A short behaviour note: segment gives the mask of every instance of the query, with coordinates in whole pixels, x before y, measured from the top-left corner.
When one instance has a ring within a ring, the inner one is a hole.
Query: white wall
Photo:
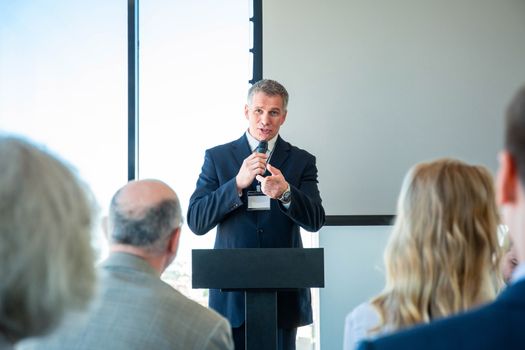
[[[416,162],[444,156],[454,156],[496,169],[496,155],[502,145],[502,115],[505,107],[518,86],[525,82],[525,0],[323,0],[263,0],[263,76],[283,82],[291,94],[288,118],[281,131],[284,138],[316,155],[318,159],[320,189],[328,215],[394,215],[395,202],[401,181],[408,168]]]
[[[384,284],[384,266],[382,258],[384,248],[391,230],[391,226],[355,226],[351,227],[323,227],[319,234],[319,246],[324,248],[325,264],[325,288],[320,289],[320,350],[342,350],[344,321],[346,314],[359,304],[367,300],[372,296],[380,292]]]

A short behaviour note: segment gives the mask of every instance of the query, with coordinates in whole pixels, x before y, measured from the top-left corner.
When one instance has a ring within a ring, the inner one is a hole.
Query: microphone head
[[[268,142],[264,140],[262,140],[257,147],[256,150],[257,153],[261,153],[266,154],[266,153],[268,149]]]

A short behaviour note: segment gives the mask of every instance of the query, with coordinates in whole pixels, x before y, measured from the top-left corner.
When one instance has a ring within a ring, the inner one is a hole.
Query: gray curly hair
[[[64,163],[49,153],[21,138],[0,134],[0,275],[2,279],[0,286],[0,334],[10,342],[14,343],[26,337],[42,335],[52,330],[62,319],[68,309],[80,309],[86,306],[94,293],[96,278],[94,263],[94,253],[90,243],[94,209],[93,200],[85,186]]]

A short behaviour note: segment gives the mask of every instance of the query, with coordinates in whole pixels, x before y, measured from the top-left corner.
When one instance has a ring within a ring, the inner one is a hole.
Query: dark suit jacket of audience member
[[[442,349],[456,349],[473,350],[504,349],[508,350],[525,348],[525,281],[520,281],[508,287],[494,302],[474,310],[442,320],[438,320],[426,325],[419,326],[373,341],[365,341],[357,348],[361,350],[423,349],[427,350]]]

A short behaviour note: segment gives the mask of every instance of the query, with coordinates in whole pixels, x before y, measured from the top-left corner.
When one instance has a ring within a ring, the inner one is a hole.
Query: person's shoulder
[[[363,344],[357,349],[388,349],[411,348],[440,349],[445,348],[480,349],[492,349],[508,342],[508,329],[518,325],[520,329],[525,325],[525,319],[521,316],[525,309],[511,309],[504,306],[503,301],[500,299],[493,302],[472,310],[446,318],[435,320],[428,324],[419,325]],[[519,317],[512,317],[513,313],[519,313]],[[517,321],[520,325],[513,324]],[[525,335],[522,340],[525,341]]]
[[[354,349],[356,344],[360,341],[382,332],[382,328],[380,326],[380,318],[379,314],[373,306],[368,302],[363,302],[356,307],[345,317],[345,349]]]
[[[288,150],[292,155],[299,156],[306,158],[310,158],[315,160],[315,156],[308,151],[304,149],[294,145],[280,137],[279,136],[279,141],[280,145],[284,150]]]
[[[162,291],[163,295],[160,299],[164,299],[163,303],[166,305],[178,310],[177,314],[181,315],[182,313],[189,320],[193,318],[199,319],[199,322],[209,323],[211,325],[225,321],[226,319],[214,310],[210,309],[187,297],[177,290],[168,284],[164,282],[164,287]]]
[[[523,302],[525,302],[525,298],[521,297],[524,295],[525,291],[525,278],[521,278],[521,279],[514,281],[501,292],[498,298],[498,300],[502,300],[500,299],[506,300],[513,301],[517,299]]]
[[[365,318],[371,318],[378,319],[379,315],[375,308],[368,302],[364,302],[356,306],[351,312],[350,311],[346,317],[347,320],[355,319],[357,320],[361,320]]]
[[[217,145],[207,149],[206,152],[214,153],[221,152],[222,152],[229,149],[239,147],[246,143],[247,141],[245,136],[244,133],[241,137],[235,140],[225,143]]]

